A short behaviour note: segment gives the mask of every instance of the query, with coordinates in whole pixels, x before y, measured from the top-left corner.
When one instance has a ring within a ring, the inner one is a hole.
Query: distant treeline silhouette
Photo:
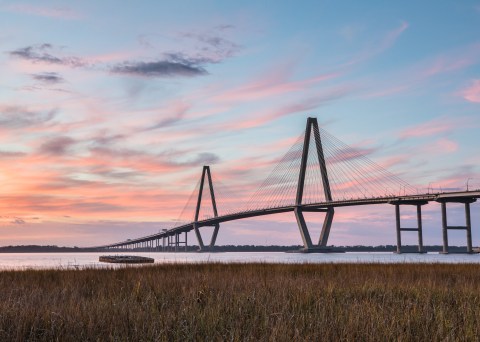
[[[61,253],[100,252],[116,252],[120,253],[128,250],[100,249],[76,247],[61,247],[54,245],[18,245],[16,246],[6,246],[0,247],[0,253],[50,253],[57,252]],[[212,247],[211,252],[285,252],[299,249],[303,246],[297,245],[286,246],[278,245],[224,245]],[[387,245],[371,246],[358,245],[354,246],[335,246],[335,248],[341,249],[347,252],[392,252],[396,251],[396,245]],[[427,252],[439,252],[443,249],[441,245],[433,245],[424,247]],[[407,252],[416,252],[419,248],[415,245],[402,246],[402,251]],[[450,252],[465,252],[465,246],[450,246]],[[151,252],[156,250],[148,248],[137,248],[129,251],[144,252]],[[192,245],[187,247],[187,252],[197,252],[198,246]],[[185,247],[182,246],[177,252],[185,252]],[[173,249],[168,250],[173,252]]]

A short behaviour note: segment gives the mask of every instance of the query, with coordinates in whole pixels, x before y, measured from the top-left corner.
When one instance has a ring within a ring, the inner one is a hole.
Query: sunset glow
[[[480,36],[480,12],[476,1],[368,4],[363,2],[304,1],[300,7],[297,2],[167,1],[122,2],[0,1],[0,200],[0,245],[45,244],[92,246],[152,234],[175,223],[200,178],[203,165],[210,165],[219,193],[232,194],[233,200],[223,205],[234,207],[247,201],[304,129],[307,116],[315,116],[322,128],[419,189],[451,189],[480,188]],[[335,245],[394,244],[394,207],[384,206],[338,209],[329,241]],[[222,224],[218,244],[299,244],[301,239],[292,213]],[[441,243],[440,210],[436,203],[425,207],[425,244]],[[480,225],[479,204],[472,204],[473,227]],[[307,215],[315,230],[323,218],[322,214]],[[463,212],[452,210],[452,221],[463,221]],[[463,243],[464,236],[452,236],[451,244]],[[480,233],[474,227],[474,244],[479,245]],[[347,181],[338,188],[349,188]]]

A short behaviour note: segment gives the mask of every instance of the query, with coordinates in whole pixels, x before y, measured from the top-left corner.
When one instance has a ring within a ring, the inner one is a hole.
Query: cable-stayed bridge
[[[221,223],[241,219],[288,212],[294,213],[303,242],[303,252],[331,252],[337,250],[326,247],[334,217],[336,207],[382,204],[395,205],[397,252],[402,253],[401,232],[412,231],[418,233],[418,252],[424,252],[422,229],[422,206],[433,201],[441,204],[443,248],[443,253],[448,253],[448,230],[464,230],[466,234],[466,251],[471,254],[472,248],[470,205],[480,197],[480,190],[449,192],[422,193],[397,176],[372,161],[360,150],[348,146],[318,126],[317,118],[308,118],[305,131],[276,165],[265,180],[245,203],[237,203],[238,194],[230,193],[222,183],[215,179],[209,166],[204,166],[200,179],[175,224],[157,234],[101,246],[96,248],[130,249],[143,248],[178,251],[183,247],[187,247],[187,233],[194,231],[200,251],[207,251],[214,247]],[[313,242],[304,216],[304,212],[315,212],[326,213],[319,240]],[[448,226],[447,215],[447,203],[463,203],[465,208],[465,226]],[[402,205],[414,205],[417,210],[417,223],[415,227],[402,227],[400,217],[400,209]],[[201,227],[213,227],[213,234],[208,244],[202,239]]]

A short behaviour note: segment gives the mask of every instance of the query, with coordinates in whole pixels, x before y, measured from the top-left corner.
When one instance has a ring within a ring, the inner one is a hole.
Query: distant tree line
[[[70,252],[74,253],[87,252],[111,252],[120,253],[128,250],[118,249],[101,249],[76,247],[61,247],[54,245],[48,245],[44,246],[38,245],[19,245],[17,246],[6,246],[0,247],[0,253],[50,253],[57,252],[66,253]],[[297,250],[304,247],[300,245],[283,246],[279,245],[222,245],[213,247],[210,251],[215,252],[284,252]],[[354,246],[335,246],[335,248],[349,252],[392,252],[396,251],[396,245],[386,245],[372,246],[356,245]],[[443,246],[437,245],[423,247],[427,252],[440,252]],[[418,250],[417,246],[411,245],[406,245],[401,247],[403,252],[415,252]],[[454,253],[457,252],[465,252],[466,247],[462,246],[449,246],[449,251]],[[161,249],[141,248],[136,248],[132,251],[142,252],[162,251]],[[187,247],[187,252],[198,252],[198,246],[192,245]],[[180,245],[177,252],[185,252],[185,247]],[[172,247],[164,251],[175,251]]]

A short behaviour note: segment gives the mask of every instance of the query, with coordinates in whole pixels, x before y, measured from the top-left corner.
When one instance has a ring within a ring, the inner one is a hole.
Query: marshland
[[[86,268],[79,270],[29,270],[0,272],[0,340],[24,340],[145,341],[229,341],[375,340],[477,340],[480,335],[480,264],[334,264],[196,263],[192,264],[158,264],[149,266],[102,269]]]

